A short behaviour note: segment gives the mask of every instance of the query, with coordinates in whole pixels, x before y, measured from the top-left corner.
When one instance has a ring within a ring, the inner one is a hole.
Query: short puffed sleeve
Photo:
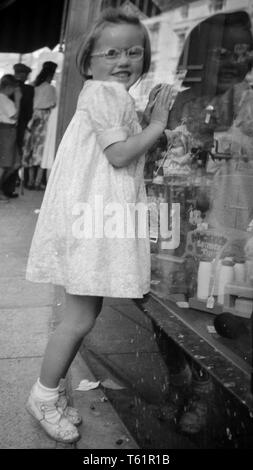
[[[101,82],[95,90],[90,102],[89,111],[92,126],[96,133],[99,144],[103,150],[112,144],[121,141],[125,141],[128,137],[130,132],[127,123],[127,116],[129,108],[132,104],[131,99],[124,86],[116,82],[107,82],[103,83]]]

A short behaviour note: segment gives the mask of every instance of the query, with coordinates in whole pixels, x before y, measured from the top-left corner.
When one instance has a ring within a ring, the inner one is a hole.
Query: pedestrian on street
[[[92,329],[101,310],[104,297],[142,298],[150,289],[150,256],[148,231],[139,238],[137,230],[129,236],[122,215],[126,214],[129,207],[141,203],[146,207],[146,197],[143,174],[144,154],[162,134],[166,126],[172,98],[172,89],[169,85],[162,86],[152,109],[149,126],[142,130],[137,118],[133,100],[127,90],[148,72],[150,64],[150,44],[147,31],[137,17],[125,13],[119,9],[109,9],[104,11],[90,33],[86,36],[77,56],[77,62],[82,75],[86,80],[79,96],[76,112],[61,141],[47,186],[30,251],[27,270],[27,279],[36,282],[50,282],[64,287],[66,292],[66,314],[50,339],[44,357],[39,378],[32,388],[26,407],[51,437],[60,442],[74,442],[80,437],[76,426],[81,420],[77,410],[68,406],[64,390],[59,384],[66,374],[84,338]],[[118,211],[115,231],[115,210]],[[104,207],[101,218],[101,200]]]
[[[17,88],[17,82],[14,76],[10,74],[5,74],[0,81],[0,202],[8,202],[8,197],[4,194],[3,187],[4,178],[8,175],[6,174],[11,171],[15,164],[17,152],[16,143],[16,125],[18,114],[21,95]],[[10,98],[13,94],[15,98],[15,104]]]
[[[47,131],[45,140],[41,164],[41,169],[46,170],[46,182],[48,181],[54,160],[55,156],[56,146],[57,128],[58,116],[58,105],[52,109],[52,110],[48,120]]]
[[[56,91],[55,86],[51,84],[57,67],[56,63],[49,61],[45,61],[40,72],[34,82],[35,91],[34,94],[33,113],[31,121],[29,122],[25,137],[23,161],[24,166],[28,167],[29,176],[27,186],[28,189],[41,189],[41,182],[43,174],[43,170],[40,165],[41,165],[49,118],[52,110],[56,105]]]
[[[22,63],[17,63],[13,66],[14,72],[14,76],[17,81],[17,85],[18,89],[21,94],[18,117],[17,121],[16,134],[16,138],[18,157],[16,166],[20,167],[22,159],[24,136],[26,127],[32,116],[33,108],[34,86],[24,83],[27,81],[28,77],[32,70],[31,68],[26,65]],[[3,186],[4,194],[11,198],[19,197],[15,190],[18,179],[19,168],[15,168],[12,172],[5,180]]]

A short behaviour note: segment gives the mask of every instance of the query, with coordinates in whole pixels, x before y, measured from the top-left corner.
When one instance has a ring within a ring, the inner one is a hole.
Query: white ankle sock
[[[35,382],[34,391],[39,400],[46,401],[50,401],[58,398],[59,392],[59,386],[55,388],[50,388],[46,387],[42,384],[41,383],[39,377],[36,383]]]

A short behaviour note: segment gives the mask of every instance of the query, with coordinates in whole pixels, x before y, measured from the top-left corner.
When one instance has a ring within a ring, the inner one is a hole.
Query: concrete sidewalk
[[[138,446],[100,388],[87,392],[78,393],[75,389],[81,379],[95,380],[94,376],[79,354],[72,365],[69,377],[69,393],[83,415],[84,423],[81,427],[82,438],[75,446],[59,444],[47,437],[33,418],[29,416],[25,409],[25,403],[31,387],[37,377],[47,341],[55,323],[59,321],[64,304],[64,296],[61,288],[54,290],[52,286],[43,284],[34,284],[25,280],[25,271],[28,253],[35,225],[38,217],[36,210],[40,208],[43,193],[26,190],[24,195],[6,204],[2,203],[0,207],[0,371],[0,392],[1,396],[0,409],[0,449],[49,449],[53,448],[106,449],[136,449]]]

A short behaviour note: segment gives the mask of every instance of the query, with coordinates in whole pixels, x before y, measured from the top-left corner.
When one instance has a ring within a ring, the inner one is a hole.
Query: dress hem
[[[33,276],[33,278],[28,276],[27,274],[26,278],[29,282],[40,283],[51,284],[55,286],[59,286],[64,288],[68,294],[74,295],[91,296],[103,297],[116,298],[130,298],[128,299],[137,298],[143,298],[143,296],[150,292],[150,287],[145,288],[141,295],[140,292],[134,291],[130,294],[126,294],[126,292],[117,292],[117,295],[115,295],[115,290],[113,293],[102,291],[96,291],[96,292],[89,290],[85,290],[73,288],[64,284],[63,282],[50,280],[42,280],[37,278]]]

